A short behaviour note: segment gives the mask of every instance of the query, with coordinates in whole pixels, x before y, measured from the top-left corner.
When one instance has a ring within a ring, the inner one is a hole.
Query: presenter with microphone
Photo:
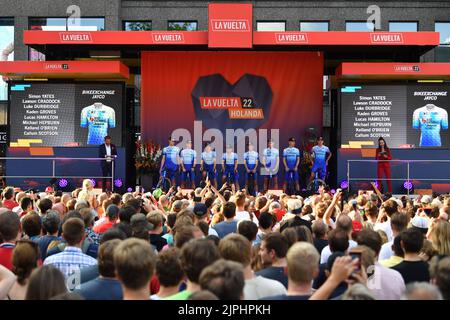
[[[99,158],[106,158],[106,161],[101,161],[101,165],[103,177],[111,177],[112,175],[113,161],[117,156],[117,149],[115,145],[111,143],[111,137],[108,135],[104,137],[104,143],[99,146]],[[112,190],[112,183],[111,179],[103,178],[102,187],[103,191]],[[110,188],[107,188],[108,181],[111,181],[111,185]]]
[[[381,191],[382,187],[382,179],[383,173],[387,180],[388,189],[389,193],[392,193],[391,172],[390,162],[386,160],[392,160],[391,152],[389,147],[388,147],[384,138],[380,137],[378,140],[378,147],[376,150],[376,160],[378,160],[377,167],[378,187]]]

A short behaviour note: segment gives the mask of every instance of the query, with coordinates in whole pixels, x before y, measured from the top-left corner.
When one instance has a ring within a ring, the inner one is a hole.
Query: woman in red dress
[[[378,147],[376,150],[376,160],[378,160],[377,166],[378,186],[381,191],[382,187],[382,180],[383,173],[387,180],[388,189],[389,193],[392,193],[391,172],[390,162],[385,160],[392,160],[391,152],[386,143],[383,137],[378,138]]]

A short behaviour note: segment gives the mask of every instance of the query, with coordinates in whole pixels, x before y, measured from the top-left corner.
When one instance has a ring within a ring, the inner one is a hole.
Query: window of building
[[[6,18],[0,17],[0,61],[14,61],[14,18]],[[7,95],[8,93],[8,85],[0,75],[0,101],[4,101],[8,99]]]
[[[257,24],[257,31],[285,31],[286,29],[286,22],[284,21],[258,21]]]
[[[365,22],[367,21],[361,22],[356,21],[352,21],[350,22],[346,22],[346,31],[351,32],[371,32],[375,30],[375,26],[373,22]]]
[[[440,33],[440,45],[450,46],[450,22],[436,22],[435,25],[435,31]]]
[[[41,17],[37,18],[29,18],[29,30],[56,31],[103,31],[105,28],[105,18],[84,18],[86,17],[75,19],[66,17],[54,18],[44,18]],[[29,48],[29,60],[33,61],[40,60],[38,61],[45,60],[45,55],[39,52],[32,48]]]
[[[123,24],[123,30],[128,31],[151,31],[152,29],[152,22],[150,21],[124,21]]]
[[[418,23],[416,22],[389,22],[389,31],[392,32],[417,32],[418,30]]]
[[[329,22],[306,21],[305,21],[300,21],[300,27],[299,25],[300,31],[311,32],[316,32],[314,31],[321,32],[325,32],[329,31]]]
[[[434,49],[435,59],[436,62],[450,62],[450,22],[436,22],[435,25],[435,31],[440,33],[440,46],[439,46]]]
[[[169,21],[168,24],[168,30],[171,31],[197,31],[198,29],[198,22],[196,21]]]

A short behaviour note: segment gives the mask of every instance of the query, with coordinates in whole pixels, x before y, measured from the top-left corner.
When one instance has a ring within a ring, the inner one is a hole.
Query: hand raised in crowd
[[[347,281],[357,267],[358,263],[359,263],[358,259],[352,260],[351,256],[343,256],[341,257],[337,257],[334,263],[331,271],[330,278],[338,283],[340,283],[344,281]]]

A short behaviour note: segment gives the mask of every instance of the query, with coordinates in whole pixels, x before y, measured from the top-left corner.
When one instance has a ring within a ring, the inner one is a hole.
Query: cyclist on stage
[[[204,181],[208,176],[209,181],[213,180],[215,188],[217,188],[216,171],[216,155],[215,151],[212,151],[212,149],[209,143],[207,143],[204,150],[201,155],[201,163],[200,170],[202,173],[202,177]]]
[[[317,145],[314,146],[311,151],[311,155],[313,159],[313,164],[311,172],[310,182],[314,180],[316,174],[318,171],[318,178],[325,181],[327,170],[328,163],[332,155],[328,147],[324,145],[323,137],[317,137]]]
[[[295,189],[297,194],[300,190],[298,169],[298,166],[300,162],[300,153],[299,149],[295,147],[295,138],[291,137],[288,142],[290,147],[283,149],[283,162],[285,169],[285,174],[284,191],[287,192],[288,181],[291,179],[291,173],[293,174],[293,178],[295,182]]]
[[[222,183],[224,183],[228,181],[228,176],[229,178],[230,176],[231,180],[230,182],[235,184],[236,188],[236,190],[239,190],[239,180],[238,182],[239,177],[237,167],[238,169],[238,159],[237,154],[233,152],[233,148],[231,145],[227,145],[226,148],[226,153],[223,154],[222,159],[222,173],[223,171]]]
[[[192,149],[192,141],[188,140],[186,143],[186,147],[180,153],[180,165],[182,172],[182,188],[186,188],[188,181],[190,182],[192,189],[195,189],[195,171],[197,154],[195,150]]]
[[[252,173],[253,177],[254,191],[256,194],[258,191],[258,187],[257,170],[259,159],[258,152],[254,151],[254,147],[252,143],[248,143],[248,151],[244,153],[244,164],[246,171],[246,188],[249,193],[249,177]]]
[[[169,136],[169,146],[163,148],[162,154],[162,158],[160,170],[160,174],[165,173],[165,177],[171,180],[171,183],[174,187],[176,184],[176,172],[178,171],[179,157],[180,150],[175,144],[175,139]]]
[[[272,139],[269,139],[267,143],[268,143],[268,148],[264,149],[263,151],[262,164],[266,170],[268,174],[264,178],[264,189],[269,191],[270,185],[269,177],[273,179],[273,185],[274,189],[278,189],[278,176],[277,176],[279,165],[279,150],[274,147],[274,143]]]

